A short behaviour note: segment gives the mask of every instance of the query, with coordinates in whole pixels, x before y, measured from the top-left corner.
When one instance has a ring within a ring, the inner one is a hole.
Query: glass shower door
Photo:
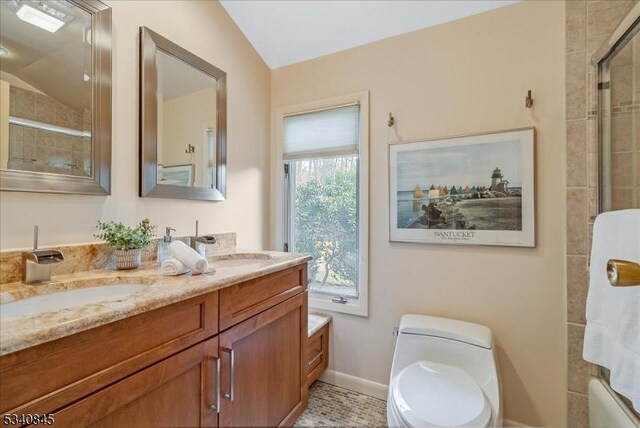
[[[600,149],[600,212],[632,208],[640,208],[640,34],[640,23],[636,22],[621,39],[610,53],[598,63],[598,69]]]

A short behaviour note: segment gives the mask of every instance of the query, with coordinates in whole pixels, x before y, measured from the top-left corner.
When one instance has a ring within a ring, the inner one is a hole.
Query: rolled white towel
[[[160,270],[162,275],[169,276],[174,276],[183,274],[189,271],[182,262],[175,258],[171,257],[166,259],[162,262]]]
[[[175,241],[170,244],[170,251],[173,257],[174,257],[180,261],[195,274],[200,274],[204,272],[208,269],[208,261],[197,252],[183,242],[181,241]]]

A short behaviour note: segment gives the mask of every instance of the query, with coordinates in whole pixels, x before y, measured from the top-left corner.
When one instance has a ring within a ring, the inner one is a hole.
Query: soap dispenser
[[[171,253],[169,248],[173,238],[171,235],[171,231],[175,231],[176,230],[170,227],[166,227],[166,233],[162,241],[158,243],[157,261],[161,264],[165,260],[170,257],[171,257]]]

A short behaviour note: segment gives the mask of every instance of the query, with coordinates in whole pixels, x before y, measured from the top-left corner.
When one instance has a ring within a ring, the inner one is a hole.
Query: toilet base
[[[387,423],[389,427],[398,428],[411,428],[404,425],[398,416],[397,416],[395,408],[392,404],[392,398],[389,396],[387,400]]]

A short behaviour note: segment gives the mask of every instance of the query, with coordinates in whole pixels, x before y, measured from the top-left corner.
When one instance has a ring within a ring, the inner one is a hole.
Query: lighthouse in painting
[[[490,188],[490,190],[497,190],[497,186],[503,178],[503,175],[501,171],[498,167],[496,167],[493,172],[492,177],[492,182]]]
[[[503,175],[500,169],[496,167],[493,172],[492,176],[492,180],[490,188],[491,191],[506,192],[508,191],[508,186],[509,182],[507,180],[503,180]]]

